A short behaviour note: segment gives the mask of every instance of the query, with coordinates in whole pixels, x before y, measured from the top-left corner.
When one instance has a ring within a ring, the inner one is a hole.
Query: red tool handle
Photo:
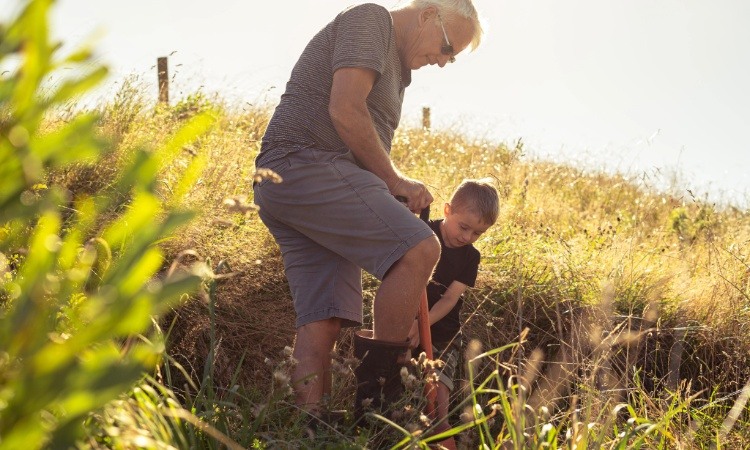
[[[421,346],[424,350],[428,360],[434,361],[429,315],[429,306],[426,287],[421,294],[418,316],[418,324]],[[425,414],[432,420],[438,420],[437,397],[437,382],[434,375],[434,367],[430,365],[426,373],[426,381],[424,390],[426,401]],[[439,443],[439,447],[449,450],[456,450],[457,446],[453,436],[443,440]],[[421,211],[420,218],[427,223],[429,221],[430,211],[429,205]]]
[[[429,307],[426,288],[422,290],[418,314],[418,324],[421,346],[425,352],[427,359],[431,361],[434,360],[429,315]],[[436,399],[437,397],[437,387],[434,378],[434,368],[430,365],[426,372],[425,395],[427,402],[425,413],[432,419],[437,419]],[[426,224],[429,220],[430,210],[429,206],[420,211],[420,217]]]
[[[418,321],[418,325],[420,337],[420,343],[426,354],[427,359],[431,361],[434,357],[432,343],[429,316],[429,310],[426,289],[422,291],[419,308]],[[436,407],[437,387],[433,379],[433,369],[427,370],[427,378],[425,386],[425,396],[427,401],[426,410],[426,415],[432,419],[435,419],[437,414]]]

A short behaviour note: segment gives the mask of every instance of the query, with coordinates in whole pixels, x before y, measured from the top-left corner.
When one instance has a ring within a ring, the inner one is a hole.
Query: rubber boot
[[[398,363],[400,356],[404,354],[408,347],[408,342],[396,343],[372,339],[372,331],[366,330],[360,330],[354,334],[354,356],[361,361],[359,366],[354,370],[357,382],[354,412],[355,422],[359,422],[366,411],[370,410],[380,413],[385,412],[391,404],[399,400],[403,394],[404,390],[400,374],[402,365]]]

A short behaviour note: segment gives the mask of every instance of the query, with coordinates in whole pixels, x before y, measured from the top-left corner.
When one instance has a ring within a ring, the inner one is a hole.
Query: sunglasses
[[[441,47],[441,54],[446,55],[450,57],[448,61],[450,63],[455,63],[454,49],[448,38],[448,37],[441,17],[439,13],[437,16],[443,33],[445,41]]]

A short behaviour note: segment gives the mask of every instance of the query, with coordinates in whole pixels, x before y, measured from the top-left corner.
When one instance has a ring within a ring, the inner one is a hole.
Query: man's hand
[[[418,214],[424,209],[428,207],[434,200],[432,195],[423,183],[417,180],[401,176],[390,188],[391,194],[397,197],[402,197],[407,199],[406,205],[413,213]]]

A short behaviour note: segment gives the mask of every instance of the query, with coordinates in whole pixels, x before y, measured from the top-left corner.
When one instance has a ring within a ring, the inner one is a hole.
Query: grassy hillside
[[[484,380],[491,393],[457,393],[456,424],[463,410],[487,422],[461,434],[474,449],[484,438],[533,448],[551,435],[542,425],[549,422],[563,448],[573,448],[576,438],[611,446],[621,442],[634,447],[699,448],[717,440],[726,445],[750,441],[750,410],[738,400],[750,376],[750,212],[730,207],[718,208],[686,193],[666,194],[647,189],[628,176],[605,174],[526,158],[521,141],[512,146],[468,139],[457,131],[400,129],[391,156],[407,175],[426,181],[440,205],[464,177],[493,176],[502,195],[499,221],[477,244],[483,256],[478,283],[465,301],[464,330],[471,343],[467,356],[513,344],[501,352],[478,358],[472,365],[474,385]],[[150,108],[136,85],[128,82],[110,104],[103,106],[99,131],[117,148],[104,163],[55,172],[49,183],[65,186],[74,194],[107,192],[115,175],[134,149],[146,144],[159,145],[190,116],[212,108],[217,116],[216,126],[195,143],[182,148],[176,162],[162,172],[157,189],[165,203],[195,210],[199,217],[161,243],[170,261],[206,261],[217,275],[204,296],[191,299],[158,322],[168,337],[168,361],[156,378],[181,400],[242,445],[305,446],[307,432],[284,390],[285,347],[292,345],[294,316],[277,246],[252,210],[253,161],[271,111],[267,108],[241,110],[223,105],[220,100],[196,93],[172,107]],[[342,369],[336,379],[332,407],[349,408],[353,397],[349,331],[337,347]],[[348,446],[381,445],[393,436],[377,432],[359,437],[350,430],[325,431],[325,442]],[[185,171],[202,166],[202,173],[193,188],[178,184]],[[378,282],[365,275],[365,301],[370,304]],[[51,130],[69,118],[62,112],[46,125]],[[532,427],[528,437],[516,432],[526,426]],[[732,405],[740,406],[739,414],[729,414]],[[127,198],[115,206],[127,208]]]

